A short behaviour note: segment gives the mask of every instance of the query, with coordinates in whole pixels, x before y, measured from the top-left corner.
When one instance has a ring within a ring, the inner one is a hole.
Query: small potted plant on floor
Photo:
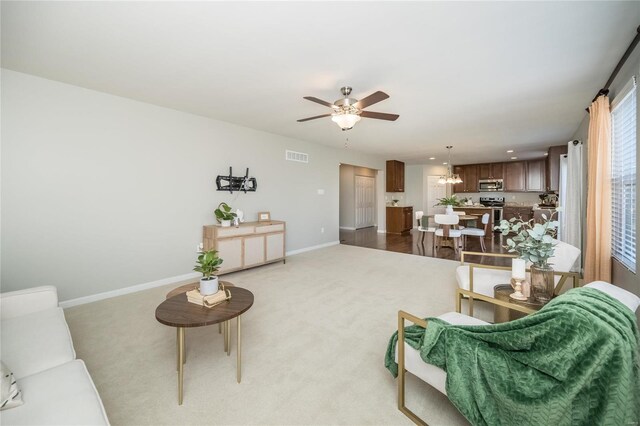
[[[214,212],[216,217],[218,221],[223,227],[227,227],[231,226],[231,223],[237,215],[237,214],[231,211],[232,209],[227,203],[222,202]]]
[[[201,295],[205,296],[213,294],[218,290],[218,278],[215,274],[218,270],[223,261],[222,259],[218,257],[218,253],[215,249],[206,251],[199,252],[195,267],[193,269],[194,271],[202,273],[202,277],[200,280],[200,291]]]
[[[461,200],[460,200],[455,196],[457,195],[453,195],[451,196],[438,199],[438,203],[434,206],[446,206],[446,214],[454,214],[453,207],[459,207],[461,204]]]

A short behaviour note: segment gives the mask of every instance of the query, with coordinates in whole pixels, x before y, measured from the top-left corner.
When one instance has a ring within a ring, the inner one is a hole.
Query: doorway
[[[428,176],[427,179],[426,202],[425,210],[425,214],[429,216],[436,214],[444,213],[444,207],[438,206],[439,207],[434,206],[438,203],[438,199],[443,198],[447,196],[446,185],[438,183],[439,179],[439,176]]]
[[[375,226],[375,210],[376,206],[375,199],[375,178],[368,176],[355,175],[355,228],[358,229]]]

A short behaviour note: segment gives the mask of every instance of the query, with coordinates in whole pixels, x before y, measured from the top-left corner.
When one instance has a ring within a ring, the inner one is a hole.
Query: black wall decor
[[[249,177],[249,170],[247,167],[245,176],[241,177],[232,176],[232,167],[229,167],[229,176],[218,175],[216,179],[217,191],[229,191],[231,194],[234,191],[255,192],[257,188],[257,180],[253,177]]]

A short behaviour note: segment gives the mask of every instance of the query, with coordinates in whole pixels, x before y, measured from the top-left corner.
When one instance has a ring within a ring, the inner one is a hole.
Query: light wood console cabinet
[[[222,274],[279,261],[285,262],[285,239],[286,223],[281,221],[271,221],[267,222],[246,222],[237,227],[222,227],[218,225],[208,225],[203,227],[203,246],[205,250],[216,249],[223,260],[219,273]]]

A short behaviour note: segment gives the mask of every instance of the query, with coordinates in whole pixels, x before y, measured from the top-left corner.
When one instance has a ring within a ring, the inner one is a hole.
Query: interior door
[[[375,224],[375,177],[361,176],[355,175],[355,228],[357,229],[374,226]]]
[[[426,215],[432,215],[437,214],[444,213],[445,207],[441,206],[436,207],[434,205],[438,203],[438,199],[443,198],[447,196],[446,189],[446,184],[438,184],[439,176],[427,176],[427,184],[426,205],[424,210]]]

